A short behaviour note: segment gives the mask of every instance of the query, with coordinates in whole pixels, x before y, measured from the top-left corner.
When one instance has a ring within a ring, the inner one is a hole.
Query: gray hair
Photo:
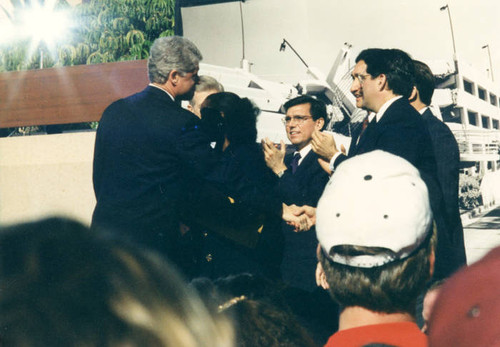
[[[155,83],[164,84],[168,79],[169,74],[173,70],[177,70],[182,73],[188,73],[194,71],[198,66],[200,60],[202,60],[202,55],[198,48],[189,40],[185,38],[177,36],[162,37],[155,40],[151,48],[148,63],[148,75],[151,83]]]
[[[207,91],[214,90],[218,92],[224,92],[224,88],[223,85],[214,78],[210,76],[206,75],[201,75],[203,76],[199,76],[199,81],[195,88],[195,93],[198,92],[202,92]],[[193,107],[195,103],[194,101],[194,97],[188,102],[192,105]]]

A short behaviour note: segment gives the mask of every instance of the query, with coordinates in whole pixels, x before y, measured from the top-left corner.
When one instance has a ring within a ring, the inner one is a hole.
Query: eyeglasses
[[[307,120],[313,117],[311,116],[297,116],[289,117],[291,116],[287,116],[282,118],[282,121],[285,126],[290,124],[293,121],[291,120],[295,121],[296,124],[302,124]]]
[[[353,80],[357,78],[360,84],[363,85],[363,84],[367,77],[372,76],[369,74],[356,74],[351,76]]]

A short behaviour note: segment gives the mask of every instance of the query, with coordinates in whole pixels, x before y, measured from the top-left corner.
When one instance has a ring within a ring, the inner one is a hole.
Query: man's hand
[[[299,206],[291,205],[294,206],[293,213],[297,216],[303,215],[304,214],[308,217],[309,221],[311,224],[311,226],[315,225],[316,221],[316,208],[307,205],[301,206]]]
[[[283,203],[283,207],[282,218],[288,224],[294,226],[296,232],[300,232],[307,231],[314,225],[315,219],[313,220],[306,214],[302,208],[295,205],[291,205],[289,206]]]
[[[267,166],[276,174],[287,169],[284,163],[284,158],[286,150],[286,146],[282,140],[280,143],[280,148],[278,149],[274,144],[274,143],[267,138],[262,140],[262,146],[266,163]]]
[[[312,133],[312,142],[311,140],[312,149],[318,156],[328,162],[332,159],[335,154],[340,151],[337,148],[333,135],[324,132],[316,131]]]
[[[332,173],[332,170],[330,168],[330,163],[321,157],[317,159],[319,164],[324,171],[329,175],[333,174]]]

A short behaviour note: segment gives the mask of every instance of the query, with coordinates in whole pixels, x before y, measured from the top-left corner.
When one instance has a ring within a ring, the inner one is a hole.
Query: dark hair
[[[213,281],[206,279],[195,279],[190,284],[195,287],[209,308],[217,308],[219,312],[227,314],[234,319],[236,327],[236,338],[237,346],[245,347],[256,346],[269,346],[273,347],[286,346],[295,347],[316,346],[304,327],[299,324],[296,318],[285,303],[281,285],[262,277],[249,274],[240,274],[218,279]]]
[[[431,235],[410,257],[394,261],[378,267],[368,268],[353,267],[333,262],[320,251],[319,257],[325,273],[327,281],[330,287],[329,291],[331,296],[341,305],[345,307],[359,306],[375,312],[392,313],[401,312],[415,314],[417,296],[424,291],[426,284],[430,277],[430,263],[429,256],[434,249],[437,241],[435,226]],[[358,247],[358,251],[367,247],[353,246],[344,246],[345,248]]]
[[[389,89],[393,91],[394,94],[401,95],[406,98],[410,96],[414,85],[413,81],[414,73],[414,66],[412,58],[404,51],[397,49],[387,49],[372,48],[363,50],[357,57],[356,63],[362,60],[367,64],[367,73],[374,77],[384,74],[386,76]]]
[[[232,332],[228,321],[211,315],[195,292],[189,289],[175,270],[158,255],[95,233],[80,223],[68,219],[53,218],[4,228],[0,234],[0,344],[8,346],[162,346],[177,346],[186,342],[191,346],[231,345]]]
[[[260,111],[248,98],[241,98],[236,94],[229,92],[220,92],[208,96],[204,102],[204,107],[212,109],[217,111],[223,113],[223,131],[231,144],[242,144],[255,143],[257,140],[257,117]]]
[[[429,66],[424,63],[420,61],[414,60],[415,72],[414,81],[415,79],[415,86],[419,93],[419,97],[422,103],[430,106],[435,87],[435,79],[433,74]]]
[[[287,101],[283,106],[285,113],[290,108],[294,106],[305,104],[310,104],[310,113],[314,121],[320,118],[324,118],[324,124],[322,130],[325,128],[328,122],[328,118],[325,103],[322,101],[307,95],[303,95]]]

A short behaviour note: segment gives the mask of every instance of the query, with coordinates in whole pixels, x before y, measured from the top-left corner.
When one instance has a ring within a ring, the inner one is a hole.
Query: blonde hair
[[[158,255],[96,235],[79,223],[64,219],[49,219],[43,221],[6,228],[0,235],[0,341],[10,346],[72,345],[85,346],[173,346],[204,347],[215,346],[230,347],[234,345],[234,334],[231,322],[223,315],[211,315],[195,292],[186,285],[173,267]]]

